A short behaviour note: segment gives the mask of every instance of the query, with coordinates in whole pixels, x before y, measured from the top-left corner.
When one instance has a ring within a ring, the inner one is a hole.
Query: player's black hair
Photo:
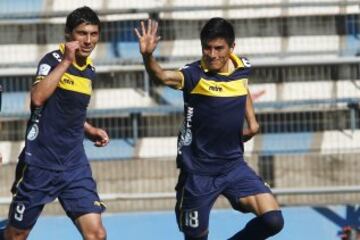
[[[98,17],[97,13],[90,8],[86,6],[85,6],[78,8],[71,12],[67,17],[65,27],[65,35],[67,39],[68,37],[67,35],[71,34],[74,29],[79,25],[83,23],[94,25],[96,25],[99,27],[99,31],[100,31],[101,23]]]
[[[219,17],[214,17],[216,18],[211,18],[203,27],[200,34],[200,38],[202,46],[203,46],[210,40],[212,40],[218,38],[223,38],[227,42],[229,46],[232,46],[235,40],[235,36],[234,29],[231,23],[228,21],[224,19]]]

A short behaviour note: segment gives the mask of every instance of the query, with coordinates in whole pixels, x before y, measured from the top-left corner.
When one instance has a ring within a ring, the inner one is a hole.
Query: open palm
[[[135,32],[139,40],[139,45],[140,51],[142,55],[148,55],[152,54],[156,47],[160,39],[160,36],[157,36],[158,25],[157,21],[149,19],[148,21],[147,19],[147,25],[145,28],[145,24],[143,20],[141,23],[140,29],[134,28]]]

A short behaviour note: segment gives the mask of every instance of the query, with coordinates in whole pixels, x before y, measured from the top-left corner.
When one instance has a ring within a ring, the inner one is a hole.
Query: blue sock
[[[185,236],[185,240],[207,240],[208,239],[208,235],[204,235],[206,236],[199,237],[195,237]]]
[[[8,220],[7,219],[5,220],[0,221],[0,240],[5,240],[4,232],[7,225]]]
[[[282,214],[280,210],[273,210],[275,211],[270,211],[264,214],[254,218],[248,222],[244,229],[243,229],[230,238],[229,240],[249,240],[247,239],[256,240],[264,240],[271,236],[276,234],[281,231],[284,225],[284,220]]]
[[[4,231],[6,229],[0,229],[0,240],[5,240]]]

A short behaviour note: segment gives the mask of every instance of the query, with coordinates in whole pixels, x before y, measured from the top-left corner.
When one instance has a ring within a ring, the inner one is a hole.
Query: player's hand
[[[109,137],[105,130],[98,128],[93,128],[92,130],[87,132],[87,136],[90,140],[94,142],[94,145],[98,147],[102,147],[106,146],[109,142]]]
[[[103,147],[107,145],[109,143],[109,139],[108,135],[105,130],[98,128],[96,129],[95,140],[95,146],[99,147]]]
[[[65,45],[64,59],[62,60],[69,61],[67,62],[72,63],[75,59],[75,54],[76,52],[80,47],[79,41],[72,41],[70,42],[66,42]]]
[[[140,29],[135,28],[134,30],[139,40],[139,46],[141,54],[146,56],[147,55],[151,55],[155,49],[161,37],[157,35],[158,26],[158,22],[154,20],[148,18],[147,23],[145,28],[145,24],[143,20],[139,23],[141,24]]]

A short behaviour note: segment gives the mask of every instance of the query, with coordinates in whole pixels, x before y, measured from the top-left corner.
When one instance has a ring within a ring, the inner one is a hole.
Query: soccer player
[[[106,239],[106,231],[102,223],[101,214],[105,208],[98,195],[89,163],[84,150],[83,141],[85,136],[94,142],[96,146],[102,147],[108,144],[109,138],[105,131],[95,127],[86,121],[86,112],[92,90],[92,82],[95,78],[95,70],[89,56],[94,49],[99,39],[100,29],[100,21],[96,13],[88,7],[81,7],[70,13],[67,17],[65,29],[65,43],[61,44],[59,49],[46,54],[39,63],[35,80],[31,90],[31,115],[27,127],[25,147],[19,157],[19,162],[17,168],[17,175],[13,189],[14,196],[9,211],[9,222],[1,239],[26,239],[43,209],[44,205],[58,198],[67,215],[71,218],[84,239],[95,240]]]
[[[178,139],[178,150],[177,163],[180,170],[180,174],[176,188],[177,196],[177,203],[175,209],[179,228],[184,234],[185,240],[208,240],[209,213],[216,199],[221,195],[225,196],[230,202],[233,208],[242,212],[253,212],[256,216],[245,227],[229,239],[236,240],[256,240],[265,239],[278,233],[283,227],[284,221],[277,202],[268,187],[244,161],[244,143],[257,133],[259,129],[247,84],[251,67],[247,59],[233,54],[235,43],[235,36],[233,27],[227,20],[220,18],[211,18],[202,29],[200,35],[202,50],[202,56],[201,60],[189,64],[178,71],[164,70],[157,62],[153,55],[160,38],[157,34],[158,22],[149,19],[147,23],[142,22],[140,27],[135,32],[139,40],[139,46],[146,69],[152,79],[173,88],[183,90],[184,106],[184,123]],[[247,123],[247,127],[243,129],[244,119]]]
[[[2,101],[2,87],[0,84],[0,111],[1,113]],[[0,151],[0,166],[2,163],[2,155]]]

